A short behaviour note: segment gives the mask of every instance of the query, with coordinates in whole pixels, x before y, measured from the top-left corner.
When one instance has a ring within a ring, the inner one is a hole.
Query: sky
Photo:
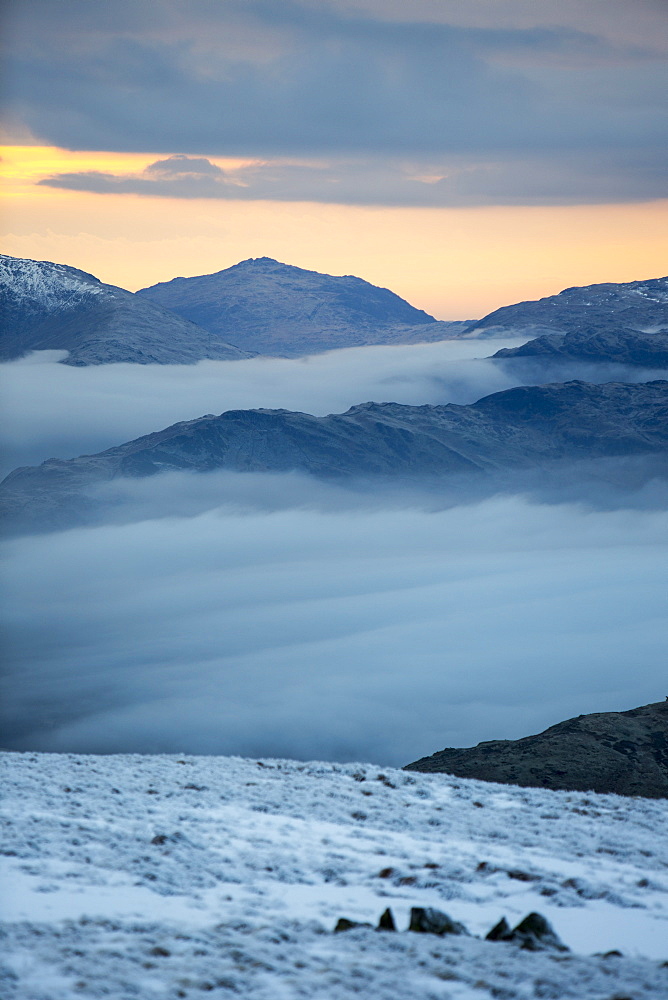
[[[1,245],[8,254],[68,263],[132,290],[179,275],[210,273],[249,257],[266,256],[328,273],[352,273],[393,290],[440,319],[476,318],[503,304],[556,292],[569,285],[654,277],[664,274],[668,231],[665,166],[668,20],[663,0],[416,0],[408,6],[391,0],[201,0],[92,4],[83,0],[7,0],[2,13],[6,49],[3,112],[5,199]]]

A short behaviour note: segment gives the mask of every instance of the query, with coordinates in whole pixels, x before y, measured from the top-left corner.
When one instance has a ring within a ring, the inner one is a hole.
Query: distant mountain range
[[[556,360],[605,361],[659,368],[668,366],[668,278],[571,288],[551,297],[504,307],[477,321],[438,321],[390,291],[353,276],[332,276],[287,265],[265,257],[247,260],[214,274],[175,279],[131,293],[69,266],[0,256],[0,360],[9,360],[34,350],[57,349],[70,351],[64,363],[78,366],[116,362],[187,364],[203,359],[240,359],[256,354],[296,357],[334,349],[371,345],[428,342],[455,338],[534,337],[527,345],[497,352],[496,359],[534,358],[548,365]]]
[[[235,347],[176,314],[121,288],[103,283],[92,275],[65,265],[21,259],[0,255],[0,360],[10,360],[36,350],[68,350],[67,364],[77,366],[95,365],[116,362],[176,364],[192,363],[204,358],[229,360],[249,357],[249,353]]]
[[[414,307],[391,291],[354,276],[333,276],[284,264],[267,257],[250,259],[216,273],[194,277],[181,277],[138,290],[138,295],[198,324],[221,338],[228,339],[248,350],[267,355],[294,357],[335,349],[369,345],[443,340],[459,335],[470,325],[470,321],[443,322]]]
[[[469,333],[492,335],[527,334],[537,338],[517,348],[502,349],[495,354],[494,358],[538,358],[548,361],[570,360],[615,362],[652,368],[668,366],[668,277],[620,284],[601,284],[567,289],[558,294],[535,301],[524,302],[494,311],[469,329]]]
[[[97,485],[121,477],[145,477],[172,470],[300,471],[323,477],[422,477],[466,473],[483,474],[505,469],[539,467],[551,463],[618,456],[665,455],[668,445],[668,380],[636,384],[612,383],[597,385],[576,381],[550,385],[521,387],[490,395],[471,405],[411,406],[392,403],[364,403],[339,414],[320,417],[284,410],[236,410],[183,422],[95,455],[66,460],[50,459],[39,466],[16,469],[0,485],[0,496],[11,524],[44,527],[72,521],[73,513],[86,510],[86,493]]]
[[[668,700],[627,711],[584,715],[558,724],[537,735],[515,740],[492,740],[464,749],[448,748],[407,765],[406,770],[447,773],[460,777],[532,787],[668,798]]]

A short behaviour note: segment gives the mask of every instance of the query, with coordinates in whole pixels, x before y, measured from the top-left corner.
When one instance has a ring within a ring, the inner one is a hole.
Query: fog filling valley
[[[41,351],[15,361],[0,364],[0,396],[2,412],[0,431],[1,475],[21,465],[37,464],[51,457],[68,458],[97,452],[181,421],[226,410],[262,407],[296,410],[319,415],[341,411],[368,400],[416,405],[453,403],[469,404],[486,395],[519,385],[579,378],[591,382],[622,381],[637,382],[667,377],[667,372],[619,364],[551,363],[529,358],[512,361],[488,360],[499,348],[518,346],[528,339],[453,340],[433,343],[351,348],[295,359],[260,357],[238,361],[202,361],[194,365],[107,364],[79,368],[58,363],[67,352]]]
[[[331,484],[300,474],[176,473],[106,484],[106,523],[4,541],[5,644],[3,745],[7,748],[87,752],[191,752],[354,760],[400,765],[447,746],[469,746],[480,740],[521,737],[580,712],[622,710],[663,697],[655,676],[665,651],[665,569],[668,547],[665,482],[623,460],[606,461],[588,486],[586,468],[573,493],[573,471],[549,484],[527,475],[499,484],[496,496],[426,484]],[[492,341],[456,341],[436,344],[351,349],[293,361],[264,358],[183,366],[114,365],[80,368],[58,365],[53,351],[1,366],[8,416],[3,437],[10,466],[95,451],[207,412],[261,406],[334,413],[368,399],[416,403],[467,403],[520,382],[511,365],[476,359],[500,346]],[[617,368],[612,377],[641,380],[647,373]],[[597,367],[597,382],[612,374]]]

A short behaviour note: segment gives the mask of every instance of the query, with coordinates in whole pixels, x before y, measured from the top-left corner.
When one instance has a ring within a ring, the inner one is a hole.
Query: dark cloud
[[[505,205],[600,204],[661,198],[666,194],[665,172],[650,153],[639,151],[631,155],[619,151],[613,156],[557,155],[547,162],[539,159],[504,159],[472,161],[461,156],[399,163],[387,157],[353,161],[336,159],[316,164],[269,161],[225,171],[203,157],[173,156],[150,165],[142,174],[117,175],[96,171],[57,174],[38,181],[40,185],[70,190],[192,199],[307,201],[370,205],[431,207],[501,204]]]
[[[9,7],[6,87],[10,115],[45,141],[76,149],[185,151],[202,156],[237,155],[266,158],[326,156],[428,160],[467,157],[488,170],[492,185],[486,188],[484,172],[475,173],[470,193],[464,180],[412,196],[380,176],[380,183],[393,188],[389,203],[478,203],[497,198],[520,201],[521,182],[526,179],[536,199],[572,200],[571,187],[579,188],[576,196],[588,200],[601,182],[607,197],[655,197],[665,138],[664,96],[667,90],[665,65],[658,51],[610,40],[571,21],[560,26],[469,26],[435,19],[395,22],[373,13],[321,3],[226,2],[89,4],[74,0],[54,4],[27,0]],[[327,176],[278,167],[277,180],[263,174],[254,180],[262,198],[270,188],[289,199],[299,182],[327,201]],[[650,178],[638,182],[632,155],[641,148]],[[333,165],[333,182],[354,188],[355,167],[348,173]],[[566,165],[565,191],[556,191],[552,174]],[[362,177],[363,194],[346,194],[345,201],[372,199]],[[87,183],[104,190],[110,179],[89,177]],[[224,186],[224,179],[210,175],[210,192]],[[85,178],[60,178],[60,186],[85,183]],[[204,174],[193,179],[204,189]]]

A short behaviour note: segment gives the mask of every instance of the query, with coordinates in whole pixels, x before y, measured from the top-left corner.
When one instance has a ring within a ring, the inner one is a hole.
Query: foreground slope
[[[420,775],[366,765],[182,756],[74,756],[28,753],[3,755],[5,852],[1,858],[3,951],[2,996],[8,1000],[58,1000],[105,996],[165,1000],[209,994],[256,1000],[303,997],[312,1000],[349,1000],[360,996],[386,1000],[523,1000],[527,997],[654,1000],[668,995],[668,834],[668,802],[503,787],[439,775]],[[569,950],[524,950],[516,944],[483,939],[502,915],[513,925],[531,911],[545,915]],[[470,933],[444,936],[406,931],[412,907],[432,907],[447,913]],[[398,933],[372,930],[385,908],[392,909]],[[334,934],[339,917],[372,925]]]
[[[39,466],[15,469],[0,485],[0,501],[11,525],[32,527],[71,523],[91,505],[85,494],[95,486],[120,477],[144,477],[175,470],[201,472],[223,469],[238,471],[301,471],[324,477],[416,477],[472,474],[477,477],[500,470],[543,467],[550,464],[616,457],[665,455],[668,442],[668,381],[633,384],[613,383],[598,385],[578,381],[540,386],[524,386],[487,396],[472,405],[414,406],[390,403],[365,403],[338,414],[321,417],[284,410],[236,410],[183,422],[97,454],[68,460],[50,459]]]
[[[558,724],[537,735],[513,741],[503,740],[487,741],[466,749],[448,748],[407,765],[407,771],[444,772],[462,777],[534,787],[648,796],[668,799],[668,700],[623,712],[599,713],[581,716]]]
[[[80,366],[119,362],[171,364],[187,364],[206,358],[231,360],[248,357],[248,353],[222,341],[205,330],[165,309],[116,286],[105,284],[92,275],[65,265],[15,258],[0,254],[0,360],[10,360],[36,350],[66,350],[70,353],[63,363]]]
[[[250,259],[216,273],[187,278],[181,277],[138,290],[138,295],[198,324],[219,337],[231,340],[245,349],[263,354],[292,357],[334,349],[377,344],[406,343],[446,339],[457,334],[466,326],[466,322],[440,322],[387,289],[373,285],[355,276],[333,276],[284,264],[267,257]]]

